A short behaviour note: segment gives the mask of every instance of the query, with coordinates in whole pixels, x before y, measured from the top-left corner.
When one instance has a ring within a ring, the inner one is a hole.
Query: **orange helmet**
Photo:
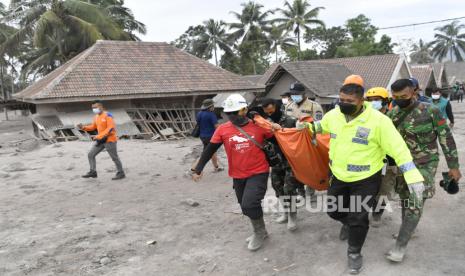
[[[364,87],[364,82],[363,78],[359,75],[349,75],[344,81],[343,85],[352,84],[356,84],[361,86]]]

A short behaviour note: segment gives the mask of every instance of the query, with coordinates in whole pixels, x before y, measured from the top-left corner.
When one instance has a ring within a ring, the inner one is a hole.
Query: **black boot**
[[[97,172],[92,170],[90,171],[86,174],[81,177],[83,178],[97,178]]]
[[[113,180],[117,180],[124,179],[125,177],[125,173],[123,172],[117,172],[116,176],[111,179]]]
[[[343,224],[340,231],[339,239],[342,241],[344,241],[348,239],[349,233],[349,225],[345,224]]]

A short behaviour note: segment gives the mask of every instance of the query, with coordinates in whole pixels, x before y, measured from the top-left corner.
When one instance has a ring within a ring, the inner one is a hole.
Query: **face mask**
[[[291,97],[292,101],[296,103],[300,103],[303,99],[303,96],[301,95],[291,95]]]
[[[401,108],[406,108],[406,107],[410,106],[411,102],[411,99],[396,99],[394,102]]]
[[[383,107],[383,102],[381,101],[372,101],[371,103],[373,108],[377,110],[381,110]]]
[[[94,114],[100,114],[101,112],[100,108],[93,108],[92,110]]]
[[[289,103],[289,99],[287,98],[283,98],[282,101],[283,104],[286,105]]]
[[[347,103],[343,102],[340,102],[339,105],[339,107],[342,113],[346,115],[350,115],[354,114],[357,110],[357,105]]]
[[[243,126],[247,124],[249,120],[248,119],[246,116],[242,116],[234,114],[227,116],[229,120],[230,120],[232,124],[239,126]]]
[[[433,94],[432,97],[432,99],[436,100],[440,99],[441,95],[437,95]]]

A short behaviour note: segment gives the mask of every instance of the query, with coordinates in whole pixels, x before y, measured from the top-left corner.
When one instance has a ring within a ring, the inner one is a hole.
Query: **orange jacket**
[[[113,118],[111,114],[106,112],[102,112],[101,114],[95,116],[95,117],[92,124],[83,127],[82,130],[87,131],[93,131],[97,130],[98,134],[95,138],[99,140],[105,137],[107,137],[107,142],[116,142],[117,140],[116,129],[115,124]]]

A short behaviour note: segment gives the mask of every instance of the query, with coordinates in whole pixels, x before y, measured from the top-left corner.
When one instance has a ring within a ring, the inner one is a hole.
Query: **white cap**
[[[223,103],[224,113],[225,112],[233,112],[238,111],[248,106],[245,98],[239,94],[231,94],[231,95],[227,97],[227,98]]]

